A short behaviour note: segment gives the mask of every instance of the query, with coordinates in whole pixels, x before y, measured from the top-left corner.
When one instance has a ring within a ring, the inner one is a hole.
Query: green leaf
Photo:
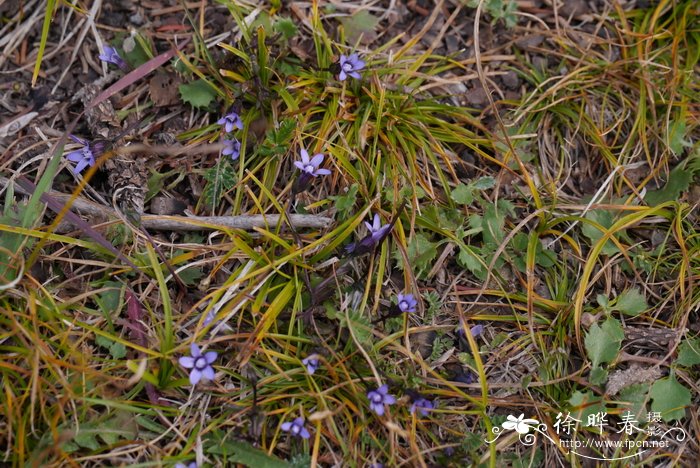
[[[348,190],[344,195],[330,196],[329,198],[335,202],[335,207],[339,214],[341,218],[345,217],[355,204],[359,187],[358,183],[354,183]]]
[[[111,356],[115,359],[120,359],[126,356],[126,347],[122,344],[118,342],[109,339],[101,335],[98,335],[95,340],[96,344],[104,348],[109,350]]]
[[[585,218],[595,222],[602,226],[604,228],[610,228],[614,223],[614,219],[613,215],[610,211],[598,209],[600,210],[592,210],[586,214]],[[603,232],[596,227],[588,223],[583,223],[582,228],[582,233],[591,240],[591,243],[594,244],[603,237]],[[611,240],[608,240],[602,250],[602,254],[610,256],[620,251]]]
[[[194,107],[200,108],[209,106],[217,95],[216,91],[210,84],[203,80],[199,79],[189,84],[181,84],[178,88],[183,102],[189,104]]]
[[[284,145],[288,143],[292,137],[295,129],[298,123],[293,119],[289,118],[285,119],[280,123],[278,128],[272,131],[272,136],[271,140],[274,144],[279,145]]]
[[[668,137],[669,147],[674,154],[677,155],[681,154],[684,148],[692,146],[692,142],[685,140],[687,132],[685,120],[679,119],[671,123],[668,130]]]
[[[569,404],[571,405],[571,414],[575,418],[586,422],[589,415],[595,414],[601,412],[607,412],[606,408],[603,402],[602,398],[595,396],[592,392],[588,391],[585,392],[575,391],[569,400]]]
[[[275,32],[280,32],[285,39],[289,39],[295,36],[298,31],[297,27],[293,21],[288,18],[281,18],[275,22],[274,27]]]
[[[689,189],[693,176],[693,171],[685,168],[683,164],[679,164],[670,172],[668,181],[663,188],[659,190],[649,191],[644,198],[645,202],[650,206],[654,206],[664,202],[678,200],[683,192]]]
[[[635,419],[639,420],[647,412],[646,409],[647,396],[650,386],[649,384],[633,384],[621,390],[618,398],[621,409],[627,410],[628,411],[635,415]]]
[[[615,304],[612,309],[617,310],[627,315],[636,316],[645,311],[648,307],[646,300],[639,290],[635,288],[636,289],[630,289],[625,291],[618,296]]]
[[[612,361],[617,355],[621,348],[621,344],[624,337],[624,332],[619,322],[615,318],[609,317],[600,327],[596,322],[592,325],[585,338],[585,345],[589,359],[591,359],[593,367],[598,367],[600,364]]]
[[[700,364],[700,338],[685,339],[679,346],[678,357],[675,362],[679,365],[688,367]]]
[[[691,392],[677,381],[674,375],[671,375],[667,378],[661,379],[653,384],[650,391],[650,396],[652,400],[651,409],[654,412],[660,412],[663,420],[667,422],[674,420],[679,420],[685,417],[685,407],[691,404]]]
[[[433,265],[433,262],[437,254],[437,244],[433,243],[423,233],[416,233],[408,244],[407,255],[411,262],[410,266],[418,277],[423,277],[429,272]],[[403,257],[396,248],[394,255],[400,267],[404,269]]]
[[[253,446],[246,442],[230,440],[219,441],[208,448],[208,453],[222,455],[227,457],[229,463],[239,463],[247,467],[258,468],[289,468],[290,464],[285,461],[267,454],[266,452]]]
[[[95,450],[99,449],[100,445],[96,438],[96,434],[94,429],[80,428],[73,438],[73,442],[74,442],[81,447],[86,448],[91,450]]]
[[[478,256],[469,250],[461,248],[457,258],[457,262],[461,267],[466,268],[472,273],[479,278],[483,279],[485,272],[485,268],[480,260]]]
[[[463,205],[467,205],[471,204],[474,200],[473,191],[473,187],[460,183],[451,193],[451,197],[455,202]]]
[[[348,42],[352,44],[356,43],[360,38],[360,36],[364,36],[366,39],[372,35],[374,30],[379,23],[379,18],[374,16],[366,10],[361,10],[351,16],[341,18],[340,21],[344,26]]]
[[[493,188],[495,185],[495,179],[490,176],[485,176],[478,179],[471,184],[474,189],[481,190],[485,190]]]
[[[494,205],[490,204],[486,208],[484,212],[482,225],[483,231],[482,233],[484,244],[496,247],[500,245],[505,235],[504,229],[505,223],[505,214]]]
[[[188,269],[181,271],[178,275],[183,282],[188,286],[194,285],[198,280],[204,276],[202,269],[198,268],[188,268]]]
[[[204,179],[208,181],[202,193],[202,199],[204,204],[215,210],[219,200],[221,199],[224,193],[232,189],[236,185],[237,175],[233,167],[229,162],[228,158],[220,158],[216,165],[206,170],[203,175]]]
[[[589,379],[592,384],[597,385],[602,385],[607,381],[608,377],[608,371],[600,367],[594,367],[590,372]]]
[[[353,334],[362,345],[371,345],[373,338],[372,330],[373,328],[369,319],[363,315],[360,311],[348,311],[347,317],[343,314],[339,314],[340,322],[341,326],[352,329]]]

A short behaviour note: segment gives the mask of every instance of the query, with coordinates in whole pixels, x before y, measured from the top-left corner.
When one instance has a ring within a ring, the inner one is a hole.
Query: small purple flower
[[[472,326],[470,329],[471,336],[475,338],[479,336],[483,333],[484,327],[483,325],[479,324],[478,325]],[[464,330],[462,326],[459,326],[459,327],[456,332],[459,338],[461,339],[465,339]]]
[[[377,389],[367,392],[367,397],[370,403],[370,408],[378,415],[383,415],[385,411],[385,405],[391,405],[396,402],[396,398],[392,395],[388,394],[388,385],[384,384]]]
[[[436,406],[434,402],[423,397],[419,397],[413,401],[410,408],[410,412],[413,414],[418,409],[422,416],[427,416],[430,410],[434,410]]]
[[[391,228],[391,224],[382,225],[379,215],[375,213],[372,224],[366,221],[365,223],[371,235],[372,240],[376,243],[385,238]]]
[[[416,307],[418,303],[412,294],[404,294],[399,293],[398,296],[398,306],[401,311],[411,313],[416,312]]]
[[[198,466],[196,462],[192,462],[186,465],[183,463],[177,463],[174,468],[198,468]]]
[[[317,354],[313,354],[309,356],[302,360],[302,365],[306,366],[307,372],[311,375],[315,373],[319,366],[319,361],[318,356]]]
[[[127,68],[127,64],[121,57],[117,50],[111,46],[105,45],[103,51],[102,55],[99,55],[99,59],[105,62],[114,64],[121,69],[124,70]]]
[[[286,422],[281,425],[281,429],[284,431],[290,432],[293,436],[298,437],[305,439],[309,439],[310,435],[309,431],[304,427],[304,417],[298,417],[292,422]]]
[[[75,150],[66,154],[66,157],[69,161],[77,163],[73,171],[76,174],[80,174],[86,167],[95,165],[96,153],[100,153],[103,148],[103,144],[90,145],[88,141],[77,137],[73,135],[68,136],[76,143],[83,145],[82,149]]]
[[[340,68],[339,76],[339,80],[342,81],[346,80],[347,76],[350,76],[357,79],[361,78],[359,71],[365,67],[365,62],[360,59],[358,53],[354,53],[348,56],[342,55],[341,54],[339,62]]]
[[[186,368],[192,369],[189,376],[190,383],[195,386],[201,379],[203,377],[208,380],[213,380],[215,376],[214,369],[210,366],[216,359],[218,355],[215,351],[210,351],[202,355],[199,347],[193,342],[190,349],[191,353],[191,357],[186,356],[179,358],[179,364]]]
[[[212,310],[213,311],[209,311],[205,318],[205,319],[203,322],[203,326],[207,326],[214,321],[214,320],[216,316],[215,312]]]
[[[230,155],[232,160],[236,160],[240,157],[241,144],[238,140],[234,138],[235,139],[224,139],[223,142],[224,147],[222,151],[222,155]]]
[[[233,132],[234,127],[243,130],[243,123],[238,113],[232,111],[228,114],[218,120],[217,124],[224,126],[226,132]]]
[[[483,333],[484,327],[484,326],[480,324],[472,327],[471,326],[470,332],[472,336],[476,338],[477,337],[481,335]]]
[[[323,163],[324,155],[320,153],[316,154],[311,159],[306,149],[300,149],[301,161],[294,161],[294,165],[301,171],[315,177],[321,175],[327,175],[332,174],[330,170],[318,167]]]
[[[369,230],[369,234],[359,241],[357,242],[352,242],[344,247],[346,255],[359,256],[370,252],[386,238],[390,232],[393,226],[393,223],[382,225],[378,214],[374,214],[373,223],[365,222],[365,224]]]

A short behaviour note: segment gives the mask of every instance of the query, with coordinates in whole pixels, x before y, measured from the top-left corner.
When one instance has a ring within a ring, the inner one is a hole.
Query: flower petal
[[[343,70],[341,70],[339,74],[339,80],[342,81],[346,80],[347,76],[346,72]]]
[[[198,357],[202,354],[201,353],[200,349],[196,343],[192,343],[190,347],[190,352],[192,357]]]
[[[384,414],[385,410],[384,406],[381,404],[372,404],[371,406],[373,411],[378,415],[381,416]]]
[[[281,429],[285,431],[289,431],[291,429],[292,423],[293,422],[286,422],[281,424]]]
[[[193,369],[190,373],[189,379],[191,384],[195,385],[201,380],[202,374],[198,369]]]
[[[217,358],[218,357],[218,353],[214,351],[210,351],[205,353],[205,359],[208,364],[212,364]]]
[[[184,357],[180,357],[178,361],[180,365],[186,368],[193,368],[194,366],[194,358],[186,356],[182,356]]]
[[[332,172],[330,170],[322,168],[316,170],[316,175],[330,175]]]
[[[301,431],[300,432],[300,436],[305,439],[309,439],[310,438],[310,434],[308,430],[307,429],[302,427]]]
[[[214,380],[215,378],[215,373],[214,369],[210,366],[208,366],[202,370],[202,375],[208,380]]]
[[[90,161],[86,158],[82,158],[78,163],[74,169],[74,173],[77,174],[81,173],[88,165]]]
[[[388,384],[384,384],[377,389],[377,392],[382,393],[380,394],[386,395],[388,392]]]
[[[65,155],[68,160],[72,162],[78,162],[84,159],[83,152],[82,148],[81,150],[76,150],[69,153]]]
[[[303,148],[300,149],[301,160],[304,166],[309,164],[309,155],[307,150]]]
[[[323,161],[324,157],[324,155],[320,153],[319,154],[315,154],[311,160],[310,159],[310,164],[314,166],[316,168],[318,168]]]
[[[384,404],[388,404],[390,405],[395,403],[396,402],[396,398],[392,395],[387,394],[384,398],[383,400]]]

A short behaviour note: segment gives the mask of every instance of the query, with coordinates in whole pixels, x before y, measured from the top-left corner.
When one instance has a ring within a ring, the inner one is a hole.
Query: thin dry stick
[[[278,224],[281,216],[277,214],[257,215],[215,216],[165,216],[144,214],[141,219],[141,226],[146,229],[180,231],[216,230],[221,228],[252,230]],[[119,219],[114,210],[82,198],[78,197],[73,202],[71,209],[92,217],[103,219]],[[333,220],[327,217],[314,215],[291,214],[288,221],[296,228],[302,228],[323,229],[328,227],[332,224]],[[71,195],[52,191],[46,194],[64,204],[71,200]],[[31,195],[20,186],[15,186],[15,191],[24,195]],[[8,185],[10,180],[0,176],[0,185]]]

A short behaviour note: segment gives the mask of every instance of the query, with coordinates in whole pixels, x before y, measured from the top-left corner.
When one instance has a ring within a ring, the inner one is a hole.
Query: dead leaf
[[[174,73],[159,72],[149,80],[149,93],[156,107],[160,107],[173,105],[179,103],[179,94],[178,87],[182,82],[179,77],[179,76]]]

